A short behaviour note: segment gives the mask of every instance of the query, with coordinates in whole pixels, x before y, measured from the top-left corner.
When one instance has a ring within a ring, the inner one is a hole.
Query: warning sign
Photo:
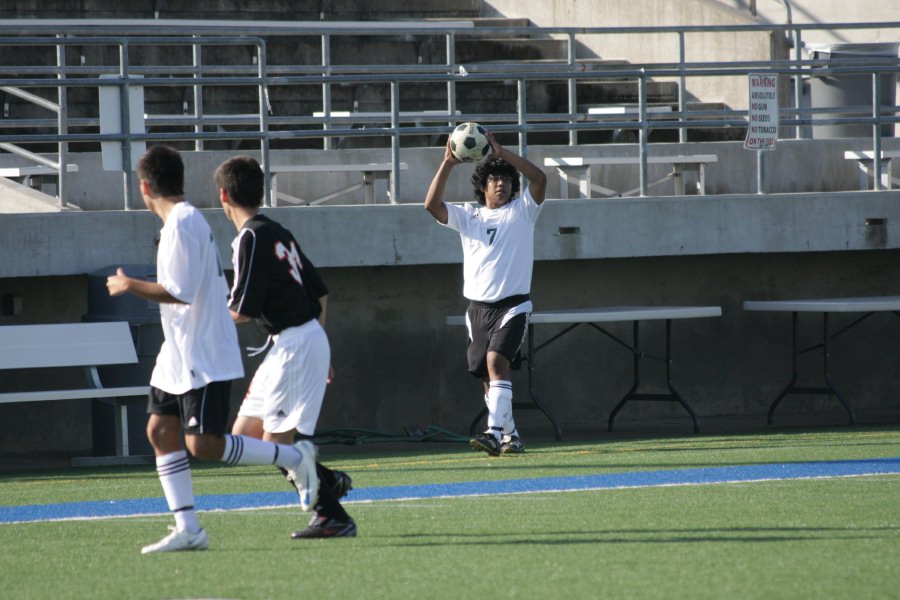
[[[744,144],[744,149],[755,150],[770,150],[774,149],[778,136],[778,94],[777,90],[778,76],[770,74],[749,74],[749,114],[747,135]]]

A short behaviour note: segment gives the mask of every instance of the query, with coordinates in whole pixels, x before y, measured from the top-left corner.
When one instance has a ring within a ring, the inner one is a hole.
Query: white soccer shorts
[[[295,429],[305,435],[314,435],[326,388],[330,362],[330,348],[326,333],[315,319],[303,325],[286,329],[273,337],[273,345],[256,371],[238,413],[239,416],[257,418],[263,421],[265,432],[280,433]]]

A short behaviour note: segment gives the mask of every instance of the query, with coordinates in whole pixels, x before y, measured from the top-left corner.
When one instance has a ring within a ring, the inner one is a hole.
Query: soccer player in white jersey
[[[207,549],[209,535],[201,528],[195,509],[190,462],[187,451],[196,458],[236,464],[273,464],[287,471],[297,485],[304,510],[315,504],[318,491],[314,447],[305,440],[295,445],[277,444],[244,436],[226,434],[231,381],[244,375],[235,326],[224,302],[229,292],[217,248],[208,223],[197,209],[183,199],[184,167],[179,152],[167,146],[152,146],[140,159],[137,166],[141,194],[148,209],[163,221],[157,253],[157,282],[131,278],[120,268],[106,282],[111,297],[127,293],[159,303],[164,340],[150,379],[147,434],[156,456],[156,469],[169,507],[177,522],[171,533],[156,543],[142,547],[142,554]]]
[[[525,449],[513,420],[510,369],[525,336],[532,307],[530,292],[533,263],[533,246],[534,228],[545,197],[546,176],[542,170],[526,159],[501,146],[488,131],[491,154],[477,165],[471,179],[478,204],[455,205],[444,202],[446,184],[453,168],[461,162],[452,155],[448,141],[443,159],[428,190],[424,206],[439,223],[457,231],[461,239],[463,251],[464,295],[469,301],[466,317],[468,336],[467,360],[469,372],[483,380],[488,416],[488,429],[470,440],[470,447],[493,455],[522,453]],[[520,196],[519,172],[528,179],[529,184]]]
[[[227,216],[239,231],[232,244],[235,277],[228,305],[235,323],[257,320],[269,334],[272,345],[253,377],[231,432],[285,444],[292,443],[296,433],[307,438],[314,434],[330,374],[330,346],[324,328],[328,288],[289,230],[260,212],[264,191],[264,175],[257,161],[246,155],[225,160],[216,170],[215,179],[220,201]],[[338,501],[352,486],[346,473],[329,469],[317,462],[316,469],[322,483],[314,514],[307,527],[292,534],[294,539],[356,537],[357,526]]]

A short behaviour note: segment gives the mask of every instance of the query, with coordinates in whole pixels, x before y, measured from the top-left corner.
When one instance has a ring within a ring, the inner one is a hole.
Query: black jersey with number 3
[[[261,214],[257,214],[245,223],[232,244],[235,275],[229,303],[229,308],[245,316],[259,319],[270,334],[276,334],[287,328],[300,325],[318,317],[321,312],[320,298],[329,292],[314,266],[304,254],[292,234],[280,224]]]

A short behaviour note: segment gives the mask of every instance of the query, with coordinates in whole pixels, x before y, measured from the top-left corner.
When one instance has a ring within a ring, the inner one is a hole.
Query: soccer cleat
[[[351,477],[345,472],[337,470],[332,470],[335,480],[331,490],[335,500],[339,500],[346,495],[353,489]]]
[[[505,438],[501,445],[500,454],[513,454],[524,453],[525,449],[524,444],[518,436],[505,436]]]
[[[476,435],[470,439],[469,444],[472,449],[478,451],[483,451],[492,456],[498,456],[500,453],[500,443],[498,439],[489,433],[485,432]]]
[[[307,539],[341,537],[356,537],[357,533],[357,528],[355,523],[352,518],[346,521],[342,521],[316,513],[313,516],[308,525],[305,529],[296,531],[291,534],[292,539]]]
[[[287,478],[295,487],[298,493],[302,510],[307,511],[317,503],[318,499],[319,480],[316,471],[316,453],[315,448],[311,442],[302,439],[292,446],[298,453],[297,463],[287,468]]]
[[[174,526],[169,526],[171,533],[155,544],[148,545],[143,547],[141,553],[144,554],[165,552],[207,550],[209,543],[208,536],[205,530],[203,529],[196,533],[190,533],[186,530],[182,531],[178,531]]]

